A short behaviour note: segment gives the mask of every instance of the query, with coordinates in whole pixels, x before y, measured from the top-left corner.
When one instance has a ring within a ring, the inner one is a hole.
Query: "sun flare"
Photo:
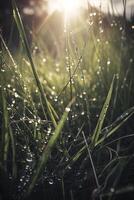
[[[78,14],[79,12],[79,10],[81,6],[81,0],[50,0],[49,4],[49,8],[50,12],[52,12],[56,10],[63,12],[69,16],[73,16]]]

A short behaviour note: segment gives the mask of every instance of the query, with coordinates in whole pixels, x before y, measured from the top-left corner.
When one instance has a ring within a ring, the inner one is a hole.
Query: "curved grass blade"
[[[130,195],[131,192],[133,195],[134,190],[134,186],[132,185],[128,185],[130,186],[126,186],[122,188],[120,188],[114,191],[114,196],[122,194],[121,195],[128,193]],[[110,191],[111,192],[104,193],[103,192],[102,197],[107,198],[112,196],[112,192]]]
[[[25,195],[29,195],[32,191],[41,173],[43,169],[46,165],[48,161],[52,151],[55,146],[56,143],[60,136],[62,130],[67,119],[70,109],[71,106],[74,101],[73,99],[67,107],[61,118],[61,119],[58,124],[54,132],[54,133],[50,139],[40,158],[38,163],[37,164],[35,171],[31,180],[31,182],[28,188],[27,194]]]
[[[50,103],[47,98],[42,85],[39,79],[38,72],[37,74],[36,68],[34,64],[30,50],[30,49],[27,38],[24,27],[22,22],[21,17],[19,13],[19,11],[16,4],[15,0],[12,0],[13,9],[13,13],[15,21],[17,25],[19,32],[22,42],[27,54],[32,70],[36,83],[41,95],[42,101],[45,107],[47,108],[48,114],[53,123],[53,124],[56,128],[57,124],[55,117],[53,113],[54,107],[52,110],[52,104],[50,107]],[[46,119],[48,118],[45,115]],[[55,112],[56,114],[56,111]]]
[[[106,128],[106,132],[103,133],[104,136],[96,142],[95,146],[99,145],[100,143],[105,142],[103,141],[109,137],[121,127],[134,113],[134,107],[131,108],[124,113],[114,122],[108,127]]]

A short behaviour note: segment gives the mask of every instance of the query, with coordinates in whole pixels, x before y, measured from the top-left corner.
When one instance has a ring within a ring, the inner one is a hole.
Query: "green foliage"
[[[110,189],[118,187],[114,194],[118,194],[127,189],[120,186],[119,181],[122,180],[122,175],[129,162],[133,157],[133,152],[130,147],[133,146],[133,123],[131,123],[134,112],[134,107],[133,102],[134,92],[133,66],[134,58],[133,53],[134,49],[131,43],[128,39],[131,35],[124,35],[125,31],[122,18],[109,16],[109,17],[96,10],[92,14],[85,10],[77,19],[68,21],[67,30],[64,32],[62,15],[57,13],[53,13],[37,35],[33,33],[33,42],[30,46],[20,14],[15,0],[12,0],[13,10],[13,15],[20,37],[20,41],[23,45],[23,49],[18,49],[14,54],[9,49],[1,34],[0,36],[1,46],[0,57],[0,115],[1,119],[0,130],[0,171],[0,180],[4,168],[4,172],[10,179],[12,184],[18,185],[17,189],[13,192],[19,200],[29,196],[41,181],[48,184],[51,178],[50,184],[59,184],[63,191],[63,198],[66,199],[66,191],[69,191],[71,200],[73,199],[73,192],[76,193],[82,185],[88,184],[89,187],[93,188],[92,193],[101,199],[106,196],[112,198],[113,194]],[[131,185],[128,190],[133,191]],[[44,194],[48,189],[44,187]],[[129,142],[130,148],[126,148]],[[93,178],[93,185],[90,184]],[[97,192],[94,191],[97,185]],[[74,185],[72,188],[72,179]]]

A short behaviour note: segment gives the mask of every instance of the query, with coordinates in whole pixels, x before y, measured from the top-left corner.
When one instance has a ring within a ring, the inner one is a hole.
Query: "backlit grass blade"
[[[27,195],[29,195],[32,191],[41,173],[43,169],[46,165],[48,161],[52,151],[55,146],[56,143],[59,138],[64,125],[67,119],[70,109],[71,106],[74,100],[72,100],[72,101],[67,107],[61,118],[61,119],[58,124],[55,130],[46,147],[43,152],[41,157],[40,158],[38,163],[37,164],[35,171],[31,180],[31,182],[28,188]]]
[[[36,68],[34,64],[30,50],[30,49],[27,38],[23,24],[20,16],[18,8],[17,8],[15,0],[12,0],[13,9],[13,13],[15,21],[17,25],[19,32],[23,45],[25,49],[31,66],[36,82],[38,88],[40,92],[42,99],[42,101],[44,105],[47,109],[49,116],[52,121],[54,126],[55,126],[56,128],[57,124],[55,117],[51,108],[52,108],[52,104],[50,107],[50,103],[47,98],[42,85],[39,79],[38,74],[36,70]],[[54,108],[53,109],[54,111]]]
[[[113,78],[108,94],[102,109],[100,114],[99,117],[95,130],[92,136],[92,145],[94,146],[97,142],[99,138],[99,136],[101,132],[103,126],[107,111],[109,107],[110,102],[112,95],[114,83],[114,78]]]
[[[58,115],[54,109],[50,102],[48,102],[52,112],[55,117],[55,119],[59,120],[59,116]]]

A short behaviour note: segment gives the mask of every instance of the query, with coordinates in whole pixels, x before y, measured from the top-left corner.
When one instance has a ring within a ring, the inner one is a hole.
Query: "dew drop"
[[[70,112],[71,109],[68,107],[64,110],[67,112]]]
[[[54,183],[53,179],[49,179],[49,184],[51,185],[55,184]]]
[[[115,189],[113,187],[112,189],[111,187],[110,192],[114,193]]]

